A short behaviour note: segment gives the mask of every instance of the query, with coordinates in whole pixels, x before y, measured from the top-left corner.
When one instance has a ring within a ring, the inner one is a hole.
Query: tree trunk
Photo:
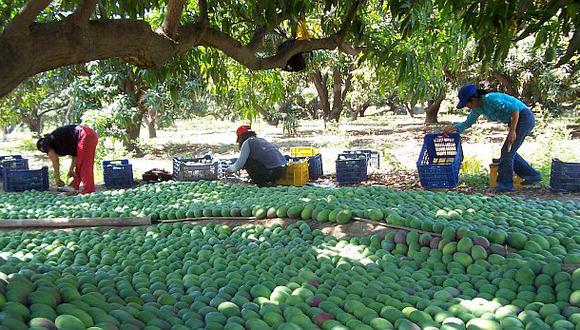
[[[333,67],[333,99],[332,110],[328,117],[328,121],[334,121],[338,122],[343,108],[342,89],[342,75],[340,69],[337,67]]]
[[[38,109],[34,108],[24,114],[21,114],[22,121],[28,126],[29,130],[33,133],[35,137],[40,137],[42,130],[42,120],[41,116],[38,112]]]
[[[151,120],[147,120],[148,134],[149,138],[155,138],[157,137],[156,132],[156,123],[155,119]]]
[[[157,114],[157,110],[152,108],[148,108],[147,119],[147,123],[149,138],[156,138],[157,136],[156,132]]]
[[[269,125],[276,126],[276,127],[279,125],[280,119],[279,117],[275,117],[270,114],[266,109],[259,105],[256,105],[258,111],[262,117]],[[287,113],[288,109],[288,104],[285,104],[280,107],[282,108],[282,112]]]
[[[364,117],[365,113],[365,112],[370,106],[370,101],[367,101],[357,107],[356,113],[357,113],[359,117]]]
[[[126,133],[126,137],[124,140],[124,147],[130,152],[134,152],[138,155],[142,155],[142,151],[139,146],[138,140],[140,135],[141,125],[143,117],[143,114],[138,114],[133,122],[127,122],[125,129]]]
[[[516,82],[510,77],[501,73],[497,72],[493,72],[491,75],[493,78],[500,82],[500,83],[504,88],[507,94],[509,94],[515,97],[519,97],[519,94],[515,85]]]
[[[319,98],[324,120],[327,121],[331,110],[330,108],[329,97],[328,89],[326,84],[327,80],[327,75],[323,76],[322,75],[320,70],[316,70],[310,77],[311,80],[314,84],[318,93]]]
[[[428,102],[428,106],[425,110],[426,117],[425,120],[425,124],[434,124],[438,123],[438,114],[442,102],[445,98],[446,92],[445,88],[442,88],[438,96],[435,100],[431,100]]]
[[[138,155],[142,155],[142,151],[139,145],[138,140],[140,136],[140,132],[143,119],[148,112],[146,106],[144,98],[145,93],[143,89],[140,89],[134,76],[131,76],[123,82],[119,88],[124,92],[131,96],[133,106],[138,109],[137,113],[126,120],[125,128],[126,136],[124,140],[124,147],[130,152],[134,152]]]
[[[414,118],[414,116],[413,109],[411,105],[406,103],[407,102],[403,102],[403,106],[407,114],[412,118]]]
[[[344,107],[344,101],[350,89],[352,81],[352,74],[349,67],[345,67],[345,72],[341,72],[340,67],[334,67],[333,70],[333,103],[332,110],[329,116],[329,121],[334,121],[338,122]],[[345,76],[344,87],[342,77]]]

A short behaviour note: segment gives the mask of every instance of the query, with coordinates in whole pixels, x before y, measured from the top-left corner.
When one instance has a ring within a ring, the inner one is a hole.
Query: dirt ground
[[[291,147],[302,146],[313,146],[318,148],[322,154],[325,177],[315,184],[331,187],[335,186],[334,180],[335,166],[334,161],[341,150],[357,148],[374,149],[381,153],[381,165],[379,169],[373,169],[370,174],[370,180],[364,184],[380,184],[396,189],[421,189],[416,170],[416,163],[425,134],[434,132],[443,126],[462,120],[461,116],[442,114],[439,125],[424,125],[424,116],[412,118],[407,116],[387,114],[380,116],[370,116],[347,122],[325,126],[322,121],[301,121],[297,136],[287,136],[283,134],[282,127],[273,127],[259,120],[253,123],[253,127],[259,135],[271,141],[279,147],[283,153],[288,154]],[[200,119],[202,120],[178,122],[172,129],[158,130],[158,138],[150,139],[145,136],[146,130],[142,130],[141,142],[145,145],[145,156],[140,158],[131,157],[117,151],[104,159],[129,158],[133,166],[134,178],[139,179],[142,173],[153,168],[161,168],[172,172],[172,157],[185,157],[210,153],[217,157],[231,158],[236,156],[238,149],[235,143],[235,129],[242,123]],[[544,162],[552,157],[558,157],[568,161],[580,161],[580,145],[577,138],[556,138],[552,133],[565,124],[554,122],[539,129],[526,141],[520,150],[520,154],[532,163]],[[462,136],[462,143],[465,159],[473,159],[484,168],[497,156],[506,131],[505,126],[480,120],[475,127]],[[35,151],[23,151],[23,143],[27,138],[30,145],[30,135],[26,132],[9,136],[8,142],[0,142],[0,154],[19,153],[30,159],[30,167],[37,167],[50,164],[45,156]],[[510,194],[516,197],[567,200],[572,199],[580,201],[580,193],[568,194],[554,193],[546,187],[536,187],[519,190]],[[475,189],[461,183],[456,190],[467,193],[481,192],[486,193],[490,192]],[[103,179],[97,164],[97,179]],[[121,150],[118,143],[111,147],[115,150]],[[68,160],[65,160],[63,166],[68,166]]]

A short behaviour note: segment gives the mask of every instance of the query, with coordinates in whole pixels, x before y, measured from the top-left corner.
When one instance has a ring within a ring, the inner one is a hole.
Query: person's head
[[[36,144],[38,150],[44,153],[48,153],[51,148],[50,147],[49,138],[46,134],[43,138],[38,139],[37,143]]]
[[[240,148],[241,148],[242,145],[248,138],[257,136],[255,132],[251,130],[251,126],[247,125],[242,125],[236,130],[237,142]]]
[[[466,106],[471,109],[483,106],[482,105],[482,96],[488,93],[488,91],[482,89],[478,89],[475,84],[467,84],[460,88],[458,93],[458,97],[459,101],[456,108],[460,109]]]

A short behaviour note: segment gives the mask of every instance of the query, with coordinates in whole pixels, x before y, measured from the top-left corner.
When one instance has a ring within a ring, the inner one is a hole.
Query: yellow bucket
[[[304,186],[308,182],[309,178],[308,162],[306,161],[299,162],[289,163],[286,168],[284,175],[280,179],[275,182],[280,185],[300,186]]]
[[[493,163],[489,165],[490,170],[489,183],[490,188],[494,188],[497,186],[498,168],[499,163]],[[521,188],[522,186],[522,179],[514,173],[513,177],[514,187],[517,188]]]

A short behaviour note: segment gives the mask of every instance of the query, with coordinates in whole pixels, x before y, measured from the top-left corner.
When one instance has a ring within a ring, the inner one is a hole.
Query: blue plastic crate
[[[133,175],[132,166],[126,158],[122,160],[106,160],[102,162],[103,173],[104,175],[105,187],[110,189],[119,188],[129,188],[134,186],[134,180]]]
[[[322,158],[321,154],[318,154],[314,156],[302,157],[293,157],[286,155],[284,156],[288,160],[299,161],[304,159],[308,160],[309,168],[309,179],[311,180],[315,180],[323,176],[323,167]]]
[[[173,158],[173,179],[176,181],[187,181],[210,180],[214,180],[218,178],[218,162],[214,161],[210,154],[202,157],[188,158]]]
[[[341,185],[347,185],[358,184],[368,179],[368,162],[366,157],[361,159],[357,157],[360,155],[350,154],[341,154],[336,161],[336,178],[337,182]]]
[[[3,176],[3,169],[4,167],[8,167],[12,169],[27,169],[29,168],[28,161],[29,160],[25,159],[20,155],[8,155],[6,156],[0,156],[0,180],[2,180]]]
[[[45,166],[38,170],[22,169],[13,169],[5,167],[3,170],[4,181],[3,179],[3,190],[6,192],[20,192],[28,190],[35,190],[44,191],[49,189],[48,167]]]
[[[580,192],[580,163],[564,162],[556,158],[552,160],[551,166],[550,185],[551,189],[555,191],[562,192]]]
[[[361,154],[366,156],[368,161],[368,166],[371,167],[378,169],[380,168],[380,155],[379,151],[367,149],[355,149],[353,150],[346,150],[341,154],[348,154],[361,155]]]
[[[424,142],[417,163],[419,176],[422,187],[430,189],[444,189],[453,188],[457,186],[459,182],[459,171],[463,157],[460,136],[458,133],[453,133],[446,136],[439,134],[429,134],[424,137]]]

